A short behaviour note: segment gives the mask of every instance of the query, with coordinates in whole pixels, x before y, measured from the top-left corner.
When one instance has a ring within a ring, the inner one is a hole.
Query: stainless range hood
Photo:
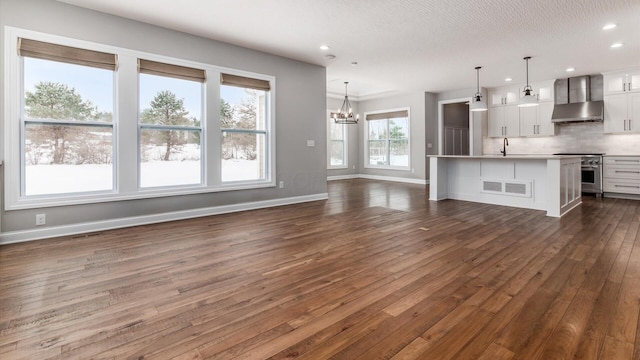
[[[559,79],[555,81],[555,104],[552,116],[552,122],[557,123],[604,121],[604,103],[602,99],[603,84],[602,81],[602,75],[594,75],[592,76],[583,76],[565,79]]]

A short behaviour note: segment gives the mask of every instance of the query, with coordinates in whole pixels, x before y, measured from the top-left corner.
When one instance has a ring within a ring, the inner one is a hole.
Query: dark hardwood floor
[[[425,186],[363,180],[329,181],[330,200],[10,245],[0,247],[0,358],[5,359],[462,359],[640,359],[640,201],[585,197],[583,205],[561,219],[545,217],[544,212],[455,201],[429,202]]]

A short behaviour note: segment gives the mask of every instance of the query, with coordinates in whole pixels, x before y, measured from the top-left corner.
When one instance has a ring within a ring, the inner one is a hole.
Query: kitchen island
[[[437,201],[447,199],[452,199],[540,210],[546,211],[546,216],[559,217],[581,204],[581,156],[531,155],[519,155],[515,154],[504,156],[499,155],[469,156],[445,155],[429,155],[430,165],[430,179],[429,200]]]

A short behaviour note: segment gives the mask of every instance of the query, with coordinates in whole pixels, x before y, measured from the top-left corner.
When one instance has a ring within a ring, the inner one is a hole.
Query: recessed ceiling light
[[[575,68],[569,67],[571,68],[567,68],[566,70],[567,72],[571,72],[575,71]]]
[[[508,78],[510,77],[504,79],[506,80],[504,81],[508,82],[512,81],[512,78]]]
[[[358,64],[358,62],[354,61],[352,62],[351,63],[352,66],[357,66]]]
[[[329,54],[325,55],[325,57],[327,60],[331,60],[330,61],[335,59],[336,57],[336,56],[332,54]]]
[[[615,43],[611,45],[611,48],[618,48],[623,46],[623,43]]]
[[[321,50],[325,51],[330,49],[331,48],[327,45],[321,45],[320,48]]]
[[[607,24],[601,28],[604,30],[609,30],[614,28],[618,25],[612,23],[611,24]]]

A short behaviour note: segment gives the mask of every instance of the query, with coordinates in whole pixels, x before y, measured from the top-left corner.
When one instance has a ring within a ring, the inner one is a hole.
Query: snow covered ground
[[[108,191],[114,188],[114,177],[112,164],[82,164],[78,165],[66,164],[54,165],[48,164],[26,165],[26,196],[102,191]],[[144,158],[153,160],[142,162],[140,166],[140,188],[147,188],[201,184],[201,153],[199,144],[186,144],[171,153],[171,161],[160,161],[165,151],[165,146],[149,146],[145,148]],[[222,181],[237,181],[263,179],[264,175],[260,173],[260,164],[258,160],[231,159],[222,161]],[[51,162],[50,153],[43,157],[42,162]]]
[[[35,195],[71,193],[112,190],[113,186],[113,169],[111,164],[90,164],[86,165],[26,165],[26,195],[30,196]],[[158,161],[142,162],[141,167],[141,187],[145,188],[154,187],[179,185],[200,184],[201,162],[197,160],[185,160],[183,161]],[[222,160],[222,181],[254,180],[261,178],[259,160]]]

